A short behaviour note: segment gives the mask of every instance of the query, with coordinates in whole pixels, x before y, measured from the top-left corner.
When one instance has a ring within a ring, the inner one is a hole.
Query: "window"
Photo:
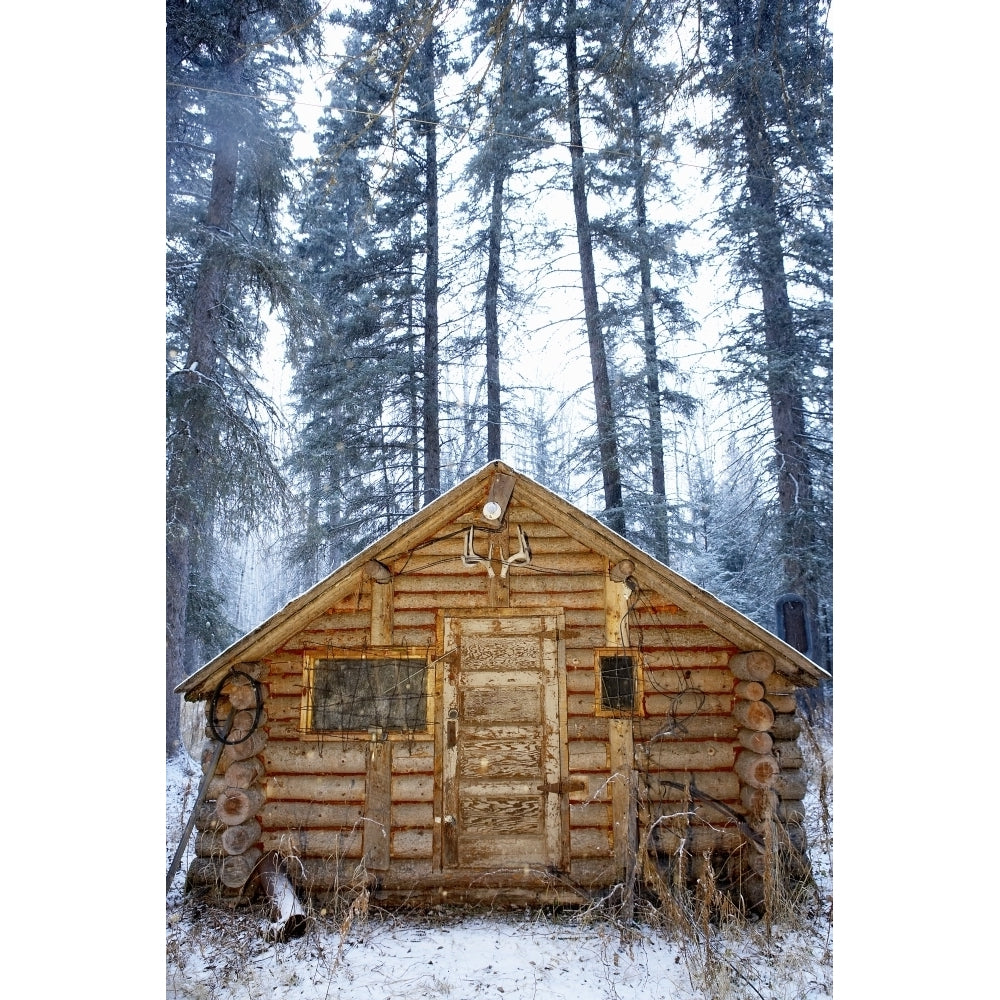
[[[642,702],[642,683],[641,656],[636,649],[608,648],[595,651],[597,714],[615,716],[636,714],[640,709]]]
[[[378,649],[362,653],[347,651],[307,653],[305,659],[305,682],[303,706],[303,729],[315,732],[424,731],[427,727],[427,655],[406,649]]]

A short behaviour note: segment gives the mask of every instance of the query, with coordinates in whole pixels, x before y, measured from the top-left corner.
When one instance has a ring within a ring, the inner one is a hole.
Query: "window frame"
[[[642,654],[637,647],[601,647],[594,650],[595,685],[595,713],[597,717],[618,718],[627,718],[644,716],[644,666]],[[632,707],[606,707],[604,701],[604,693],[602,659],[610,657],[630,657],[633,663],[632,684]]]
[[[303,667],[299,733],[306,738],[325,739],[350,738],[409,739],[425,737],[433,738],[434,688],[431,682],[431,650],[423,646],[370,646],[360,650],[346,647],[326,647],[303,650]],[[395,661],[404,660],[419,661],[423,667],[425,714],[423,724],[410,728],[401,727],[383,728],[373,724],[365,728],[339,729],[318,729],[314,727],[314,695],[317,664],[322,660],[346,660]]]

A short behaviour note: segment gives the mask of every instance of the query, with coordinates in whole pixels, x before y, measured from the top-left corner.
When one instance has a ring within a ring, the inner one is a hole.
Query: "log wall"
[[[200,818],[198,852],[203,879],[236,884],[233,856],[250,863],[263,852],[276,851],[288,860],[289,877],[308,890],[321,892],[368,878],[385,894],[418,901],[457,898],[470,889],[468,878],[442,867],[441,735],[436,717],[425,733],[391,734],[383,741],[302,732],[303,652],[390,644],[426,650],[431,661],[442,655],[440,609],[563,608],[565,668],[569,871],[549,880],[516,873],[477,879],[478,891],[511,900],[568,901],[627,876],[638,849],[658,858],[742,849],[748,841],[734,813],[757,829],[768,814],[792,825],[801,820],[802,780],[792,684],[776,672],[768,654],[744,653],[688,611],[625,575],[538,512],[514,502],[501,535],[476,529],[475,552],[485,558],[493,541],[493,577],[482,563],[468,567],[462,559],[469,516],[458,517],[427,544],[422,539],[358,573],[355,587],[265,659],[266,721],[249,754],[228,760],[214,787],[221,801],[233,786],[252,793],[236,833],[227,834],[224,809]],[[595,649],[617,647],[626,639],[643,658],[642,701],[626,719],[597,715]],[[501,565],[518,547],[517,524],[530,540],[531,564]],[[440,665],[431,670],[427,693],[433,711],[440,694]],[[226,843],[244,848],[239,855],[227,854]]]

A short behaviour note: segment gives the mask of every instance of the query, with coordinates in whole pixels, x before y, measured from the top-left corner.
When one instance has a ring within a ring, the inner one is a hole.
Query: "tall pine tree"
[[[301,322],[303,306],[283,255],[278,217],[287,189],[293,119],[290,101],[296,89],[290,71],[292,58],[305,61],[318,43],[317,4],[308,0],[273,0],[251,3],[240,0],[167,0],[167,365],[166,630],[167,750],[178,748],[179,702],[172,690],[202,656],[216,652],[228,641],[213,557],[217,533],[257,523],[278,501],[283,486],[266,427],[276,413],[255,375],[266,329],[262,317],[268,308],[279,311],[291,329]]]

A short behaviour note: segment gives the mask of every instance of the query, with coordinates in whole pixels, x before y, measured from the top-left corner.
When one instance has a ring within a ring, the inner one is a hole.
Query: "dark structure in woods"
[[[798,685],[815,685],[825,674],[799,652],[660,563],[575,507],[499,462],[492,462],[363,551],[184,681],[177,692],[205,703],[209,728],[227,744],[206,749],[205,768],[218,761],[197,817],[196,858],[188,868],[188,885],[225,896],[245,892],[262,866],[280,865],[299,891],[318,895],[361,883],[384,902],[575,903],[615,886],[662,885],[696,878],[711,863],[718,883],[752,904],[761,898],[763,845],[776,839],[801,853],[803,780],[794,694]]]

